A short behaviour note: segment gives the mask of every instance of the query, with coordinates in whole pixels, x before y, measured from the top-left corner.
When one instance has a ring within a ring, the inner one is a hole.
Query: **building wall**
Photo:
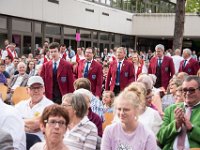
[[[140,36],[162,36],[173,37],[174,27],[175,18],[175,14],[134,14],[133,17],[133,35]],[[200,24],[200,16],[193,14],[186,14],[185,21],[184,37],[195,37],[200,38],[200,32],[199,28]]]
[[[0,0],[0,14],[4,14],[14,16],[36,20],[61,24],[90,29],[98,30],[115,33],[123,34],[127,35],[144,36],[161,36],[172,37],[174,28],[174,14],[134,14],[126,12],[112,8],[82,0],[59,0],[59,4],[52,3],[47,0]],[[186,15],[185,27],[185,31],[184,35],[190,37],[200,37],[200,29],[199,31],[200,21],[199,16],[195,15]],[[85,10],[87,9],[94,10],[94,12],[89,12]],[[102,15],[103,12],[109,14],[109,16]]]
[[[126,18],[132,19],[132,14],[130,13],[99,5],[85,1],[81,0],[59,0],[59,4],[52,3],[45,0],[1,0],[0,5],[0,13],[15,16],[31,19],[62,24],[91,29],[100,30],[110,32],[125,34],[129,35],[132,34],[132,21],[127,21]],[[89,12],[84,9],[90,9],[95,11],[93,12]],[[103,12],[109,14],[109,16],[102,15]]]

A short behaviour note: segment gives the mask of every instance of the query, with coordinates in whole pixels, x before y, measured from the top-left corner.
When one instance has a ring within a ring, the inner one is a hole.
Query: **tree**
[[[191,13],[200,12],[200,0],[187,0],[186,5],[186,11],[187,13]]]
[[[173,45],[173,50],[178,49],[176,48],[182,49],[183,37],[184,30],[185,14],[185,0],[177,0],[176,7],[175,22],[174,34]]]

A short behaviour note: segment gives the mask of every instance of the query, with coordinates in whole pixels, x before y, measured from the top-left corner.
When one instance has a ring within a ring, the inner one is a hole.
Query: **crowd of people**
[[[191,148],[200,148],[200,141],[198,137],[200,134],[200,124],[198,115],[200,114],[200,69],[198,59],[195,53],[188,48],[182,50],[178,49],[174,50],[165,50],[164,45],[160,44],[156,45],[154,53],[150,49],[147,53],[137,51],[130,48],[118,47],[109,50],[105,49],[101,54],[96,48],[89,47],[85,48],[78,47],[76,52],[69,46],[55,42],[51,43],[45,42],[42,48],[33,54],[19,56],[14,43],[9,43],[6,39],[5,48],[1,51],[0,68],[0,86],[7,86],[7,97],[3,100],[0,90],[0,134],[4,136],[0,140],[0,149],[29,150],[92,150],[100,149],[103,150],[129,150],[133,149],[144,150],[188,150]],[[26,87],[30,98],[21,100],[17,105],[13,101],[13,94],[18,87]],[[107,121],[105,115],[108,113],[113,115],[112,122],[103,129],[103,124]]]

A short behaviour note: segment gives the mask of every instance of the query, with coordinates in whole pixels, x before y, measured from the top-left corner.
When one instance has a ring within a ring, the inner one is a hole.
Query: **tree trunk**
[[[181,50],[182,49],[183,39],[184,28],[185,14],[185,0],[177,0],[176,7],[175,25],[174,31],[173,46],[173,51],[178,48],[179,49]]]

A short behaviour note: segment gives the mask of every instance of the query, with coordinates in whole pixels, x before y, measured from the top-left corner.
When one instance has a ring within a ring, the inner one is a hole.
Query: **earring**
[[[134,118],[137,122],[138,118],[136,115]]]

